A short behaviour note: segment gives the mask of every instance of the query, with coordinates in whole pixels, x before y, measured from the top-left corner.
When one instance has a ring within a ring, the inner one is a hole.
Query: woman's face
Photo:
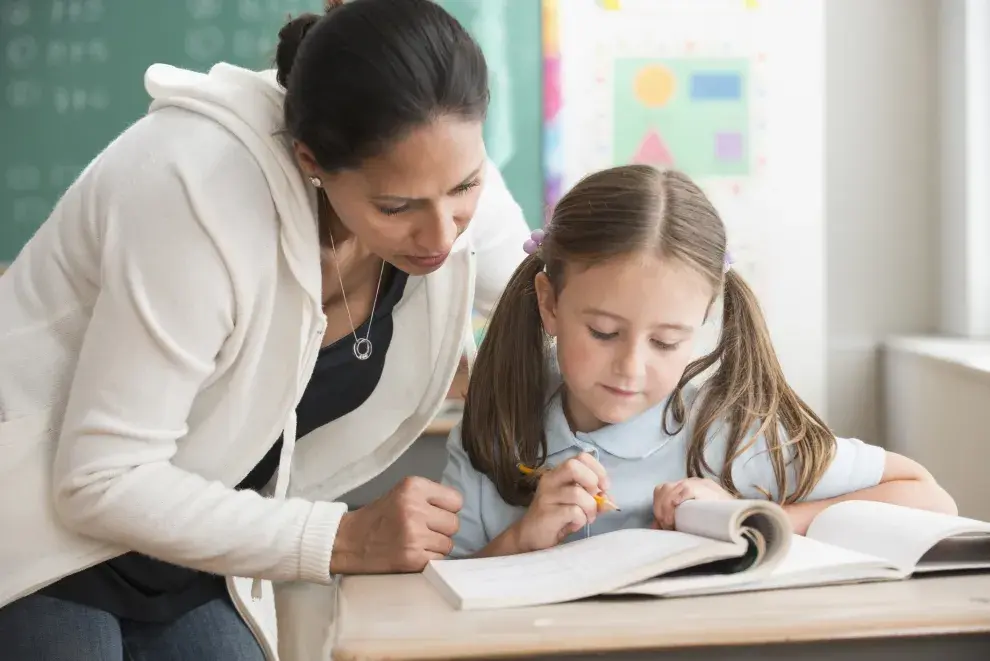
[[[440,268],[451,250],[455,240],[466,228],[475,212],[485,177],[486,155],[481,122],[446,116],[429,124],[412,130],[379,156],[366,160],[360,168],[320,175],[331,206],[345,228],[355,236],[366,249],[411,275],[424,275]],[[299,158],[306,164],[307,156],[304,151]]]

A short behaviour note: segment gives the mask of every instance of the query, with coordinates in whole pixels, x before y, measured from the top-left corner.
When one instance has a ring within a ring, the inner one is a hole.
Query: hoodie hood
[[[256,159],[269,185],[274,204],[280,219],[280,242],[291,271],[319,310],[321,299],[321,276],[316,200],[282,135],[284,91],[276,81],[275,72],[270,70],[256,72],[221,62],[205,74],[162,64],[152,65],[145,74],[145,87],[152,99],[150,112],[169,107],[179,107],[208,117],[220,124],[241,141]]]

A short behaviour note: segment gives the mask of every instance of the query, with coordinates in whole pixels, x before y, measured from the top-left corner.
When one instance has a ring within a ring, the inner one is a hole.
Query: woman
[[[520,260],[527,230],[520,211],[486,157],[481,130],[488,100],[486,63],[476,44],[450,15],[427,0],[358,0],[291,21],[280,32],[276,76],[218,64],[207,76],[156,65],[146,75],[152,111],[118,138],[84,171],[0,281],[0,497],[5,540],[0,548],[0,645],[7,660],[194,659],[198,661],[275,658],[268,588],[228,577],[272,580],[278,607],[278,650],[283,660],[324,658],[334,575],[417,570],[450,550],[461,498],[452,490],[422,479],[407,480],[379,501],[353,512],[334,500],[380,473],[417,438],[441,404],[469,338],[471,305],[489,307]]]

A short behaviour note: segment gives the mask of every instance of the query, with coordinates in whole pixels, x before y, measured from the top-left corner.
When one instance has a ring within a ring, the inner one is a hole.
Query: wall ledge
[[[990,381],[990,340],[973,339],[938,336],[895,336],[887,339],[884,343],[885,350],[889,352],[913,356],[936,362]]]

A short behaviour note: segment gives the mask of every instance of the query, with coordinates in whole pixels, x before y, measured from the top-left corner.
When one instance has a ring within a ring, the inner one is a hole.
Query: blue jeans
[[[43,595],[32,594],[0,609],[0,656],[6,661],[265,661],[259,645],[228,599],[215,599],[168,624],[150,624],[121,619],[104,611]]]

